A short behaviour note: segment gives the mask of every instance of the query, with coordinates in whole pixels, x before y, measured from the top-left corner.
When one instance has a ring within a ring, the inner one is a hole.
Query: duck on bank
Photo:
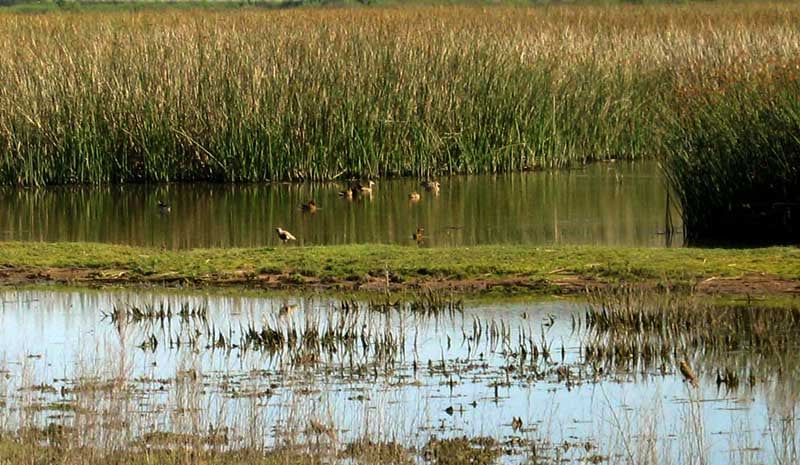
[[[296,237],[291,233],[289,231],[285,230],[280,227],[276,227],[276,232],[279,238],[283,243],[287,243],[289,241],[296,241]]]

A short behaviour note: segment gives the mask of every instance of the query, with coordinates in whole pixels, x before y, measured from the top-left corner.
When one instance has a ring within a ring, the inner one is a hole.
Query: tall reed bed
[[[720,68],[752,80],[749,71],[755,62],[790,63],[800,53],[800,5],[761,3],[740,5],[519,7],[429,6],[222,11],[92,12],[39,15],[0,14],[0,40],[8,45],[0,53],[0,182],[21,185],[189,180],[250,181],[488,172],[558,167],[600,159],[651,157],[668,151],[677,115],[688,104],[684,89],[697,87]]]
[[[670,157],[666,161],[666,173],[682,207],[683,222],[688,243],[697,243],[725,241],[771,243],[775,242],[796,243],[800,240],[800,81],[800,56],[792,63],[757,63],[752,71],[762,76],[754,82],[725,76],[711,89],[705,89],[691,109],[678,116]]]

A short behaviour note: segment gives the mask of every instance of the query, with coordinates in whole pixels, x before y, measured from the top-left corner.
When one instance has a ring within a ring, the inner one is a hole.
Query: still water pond
[[[420,448],[433,437],[491,437],[504,447],[501,463],[584,463],[588,461],[629,463],[631,458],[652,455],[670,463],[796,463],[798,382],[784,378],[798,369],[795,357],[780,356],[780,366],[741,376],[741,383],[727,386],[716,383],[710,347],[684,347],[664,351],[659,358],[592,358],[586,348],[600,346],[608,337],[585,325],[586,304],[560,301],[495,305],[398,305],[391,308],[319,298],[240,297],[120,291],[25,291],[3,291],[0,321],[4,336],[0,342],[3,377],[0,383],[0,423],[4,428],[56,424],[77,428],[86,443],[139,445],[146,433],[216,434],[224,430],[224,447],[347,440],[393,441]],[[683,355],[698,373],[699,386],[693,389],[676,368]],[[746,371],[759,363],[759,353],[730,353]]]
[[[663,181],[655,163],[603,163],[575,170],[512,174],[499,176],[462,176],[442,179],[439,196],[424,190],[418,180],[406,179],[379,181],[372,194],[348,200],[338,196],[348,183],[248,185],[178,184],[150,186],[76,187],[0,191],[0,236],[1,240],[84,241],[180,248],[275,245],[278,241],[274,229],[279,226],[295,234],[299,244],[389,243],[414,244],[412,236],[418,227],[425,228],[424,246],[450,246],[488,244],[595,244],[641,246],[666,246],[664,234],[666,195]],[[299,206],[313,198],[320,208],[313,214],[302,211]],[[169,214],[157,207],[159,199],[171,205]],[[421,201],[410,202],[409,193],[421,193]]]

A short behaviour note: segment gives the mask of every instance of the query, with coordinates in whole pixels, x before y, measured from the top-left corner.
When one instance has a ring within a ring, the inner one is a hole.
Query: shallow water
[[[409,310],[342,310],[341,303],[321,298],[269,298],[128,291],[3,291],[0,351],[5,378],[0,385],[0,425],[61,423],[86,429],[86,442],[108,440],[110,433],[74,412],[52,407],[65,402],[100,411],[103,418],[125,417],[127,424],[116,443],[132,443],[147,430],[195,433],[230,427],[232,445],[254,443],[273,445],[291,440],[312,441],[306,427],[311,419],[333,427],[340,442],[366,437],[420,447],[432,437],[489,436],[509,446],[503,463],[519,463],[531,455],[531,444],[553,461],[578,462],[595,453],[621,463],[645,450],[648,438],[655,440],[657,454],[676,463],[771,463],[796,450],[797,384],[768,375],[756,384],[728,390],[715,384],[713,371],[699,371],[700,387],[692,390],[673,365],[591,365],[581,354],[590,332],[581,323],[586,304],[562,301],[472,306],[433,314]],[[115,306],[207,308],[205,317],[114,320],[107,315]],[[269,348],[248,345],[242,335],[251,327],[298,331],[299,340]],[[338,321],[355,330],[354,341],[303,350],[310,330],[336,327]],[[83,388],[110,380],[121,380],[128,397]],[[697,348],[691,360],[694,367],[702,367],[703,348]],[[510,421],[520,416],[524,428],[515,431]],[[759,354],[734,354],[755,359]]]
[[[183,184],[0,190],[0,240],[81,241],[188,248],[274,245],[279,241],[274,231],[279,225],[295,234],[300,244],[390,243],[413,244],[412,235],[419,226],[425,228],[424,246],[451,246],[485,244],[593,244],[643,246],[663,246],[669,244],[664,235],[666,195],[663,181],[654,162],[592,164],[577,170],[524,173],[493,176],[462,176],[443,179],[438,197],[422,189],[417,179],[379,180],[372,196],[346,201],[337,194],[348,184],[253,184],[239,185]],[[303,213],[298,206],[313,198],[321,208],[314,214]],[[159,199],[171,204],[170,214],[163,214],[157,206]],[[422,200],[412,204],[407,197],[413,190],[422,194]],[[671,245],[680,245],[680,239],[674,237]]]

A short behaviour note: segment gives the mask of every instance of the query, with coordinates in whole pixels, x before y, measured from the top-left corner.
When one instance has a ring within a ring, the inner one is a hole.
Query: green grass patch
[[[93,269],[96,277],[125,276],[132,281],[146,280],[150,281],[183,279],[213,284],[232,278],[255,277],[265,269],[272,273],[279,269],[287,284],[302,286],[307,279],[331,282],[348,280],[355,276],[357,280],[381,279],[388,273],[401,283],[418,282],[481,280],[496,281],[508,278],[518,278],[528,282],[550,283],[574,277],[602,283],[638,282],[689,283],[711,277],[724,278],[760,275],[791,280],[800,279],[800,250],[793,248],[733,249],[675,249],[569,246],[550,248],[523,246],[489,246],[446,248],[424,248],[384,245],[359,245],[238,249],[199,249],[184,251],[162,251],[154,249],[102,244],[70,243],[27,243],[12,242],[0,244],[0,263],[6,267],[35,271],[75,269]],[[536,292],[529,289],[518,292]]]

